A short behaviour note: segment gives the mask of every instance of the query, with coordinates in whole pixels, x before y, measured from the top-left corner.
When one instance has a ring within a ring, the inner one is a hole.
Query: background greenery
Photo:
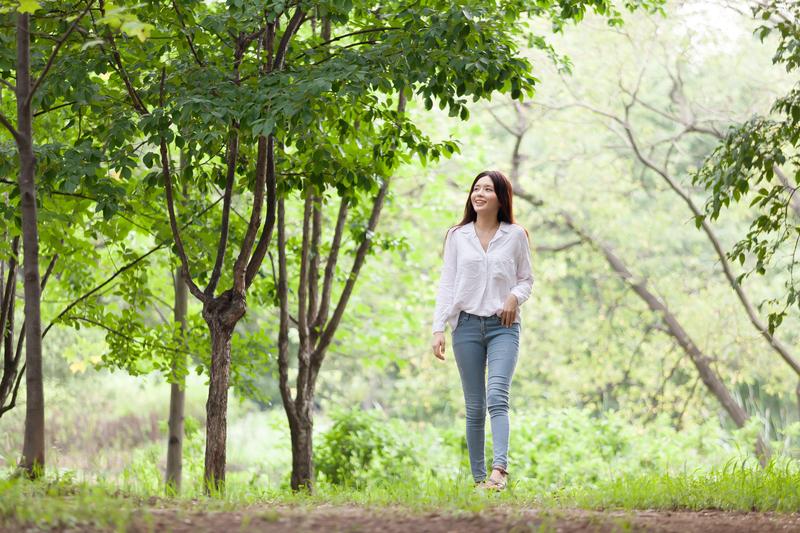
[[[544,494],[569,487],[591,487],[643,475],[707,473],[741,464],[757,432],[765,430],[781,460],[800,456],[797,380],[750,324],[721,272],[716,255],[683,203],[656,175],[643,168],[605,113],[621,115],[633,89],[648,106],[632,107],[630,120],[654,159],[674,152],[669,169],[700,205],[705,192],[691,186],[691,176],[718,142],[704,135],[687,135],[663,144],[681,129],[667,117],[687,108],[722,130],[756,112],[767,112],[772,101],[794,83],[791,76],[770,62],[774,43],[757,41],[750,14],[708,2],[668,3],[666,17],[636,13],[620,29],[592,17],[552,40],[556,50],[570,59],[555,61],[534,47],[529,52],[540,86],[534,99],[519,109],[502,97],[472,109],[468,122],[410,101],[409,111],[433,140],[458,139],[462,153],[438,165],[408,164],[397,173],[378,231],[392,245],[370,256],[322,371],[317,397],[316,454],[320,482],[360,488],[399,480],[467,478],[461,390],[451,351],[443,364],[430,355],[429,334],[445,230],[459,219],[471,178],[485,167],[510,171],[515,139],[506,129],[522,116],[532,125],[520,144],[520,184],[545,202],[538,207],[517,198],[515,216],[529,230],[534,251],[534,293],[523,309],[524,323],[519,363],[512,388],[512,434],[509,469],[518,485]],[[111,359],[103,331],[83,327],[78,331],[61,326],[45,340],[48,459],[61,472],[74,472],[84,479],[113,481],[145,494],[162,492],[169,388],[156,366],[140,360],[130,374],[104,366]],[[278,320],[266,294],[256,294],[234,337],[235,386],[229,414],[228,469],[232,491],[286,487],[291,460],[288,429],[276,386],[274,350]],[[754,419],[749,427],[735,432],[714,398],[699,384],[695,369],[638,298],[610,270],[600,254],[586,246],[572,246],[557,252],[545,250],[575,239],[553,220],[565,209],[614,249],[668,304]],[[187,386],[187,436],[184,463],[185,492],[198,495],[201,481],[205,376],[190,376]],[[171,317],[171,265],[165,251],[150,262],[147,278],[151,292],[161,298],[160,310],[144,319],[154,324]],[[0,419],[0,465],[12,466],[21,447],[23,404]],[[713,225],[727,250],[747,229],[750,214],[745,202],[725,212]],[[789,273],[778,270],[745,281],[745,288],[755,303],[778,296]],[[787,346],[800,346],[800,321],[790,314],[776,333]],[[62,308],[65,296],[55,287],[43,296],[45,324]],[[120,262],[116,249],[89,255],[97,264]],[[195,343],[203,347],[198,307],[192,303]],[[126,237],[129,246],[145,246],[149,239],[133,232]],[[122,296],[111,293],[108,305],[116,305]]]

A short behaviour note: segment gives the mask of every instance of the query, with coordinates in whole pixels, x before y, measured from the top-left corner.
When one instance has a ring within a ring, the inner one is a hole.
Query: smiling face
[[[487,213],[497,213],[499,209],[499,201],[496,195],[493,180],[488,176],[483,176],[475,182],[470,197],[473,209],[479,214],[483,212]]]

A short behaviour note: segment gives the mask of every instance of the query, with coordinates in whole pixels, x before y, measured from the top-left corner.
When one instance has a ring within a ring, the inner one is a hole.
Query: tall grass
[[[628,474],[602,482],[593,487],[574,487],[565,489],[553,497],[560,505],[596,509],[618,508],[627,509],[693,510],[714,509],[729,511],[770,511],[791,513],[800,511],[800,462],[785,458],[775,458],[765,468],[761,468],[754,459],[730,460],[721,468],[714,467],[708,472],[687,472],[676,474]]]

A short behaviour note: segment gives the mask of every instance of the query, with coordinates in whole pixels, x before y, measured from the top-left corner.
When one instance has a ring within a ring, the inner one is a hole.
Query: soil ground
[[[620,532],[636,531],[682,533],[777,532],[800,532],[800,514],[748,513],[716,511],[592,511],[572,509],[495,509],[478,512],[414,512],[407,509],[368,509],[352,506],[323,506],[309,508],[279,506],[273,507],[259,506],[240,511],[224,512],[193,511],[184,509],[147,508],[147,512],[136,515],[127,530],[132,533],[156,532],[191,533],[212,532],[333,532],[428,533],[543,532],[571,533],[576,532]],[[7,523],[0,526],[0,533],[38,530],[30,527],[16,527]],[[92,527],[75,526],[56,528],[60,532],[95,531]]]
[[[523,532],[531,531],[582,532],[648,531],[653,532],[699,533],[757,532],[762,533],[800,531],[800,514],[742,513],[715,511],[686,512],[648,511],[594,511],[559,509],[544,510],[528,509],[501,510],[495,509],[478,513],[467,512],[417,513],[407,510],[371,510],[357,507],[319,506],[306,509],[283,507],[260,507],[238,512],[204,513],[158,509],[151,510],[151,519],[134,521],[132,531],[162,531],[183,532],[218,531],[311,532],[316,531],[401,533],[412,532],[442,533],[447,532],[467,533],[492,531]]]

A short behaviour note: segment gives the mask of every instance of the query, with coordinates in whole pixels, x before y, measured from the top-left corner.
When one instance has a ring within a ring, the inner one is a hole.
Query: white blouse
[[[486,251],[483,250],[473,222],[449,231],[445,242],[444,259],[436,302],[432,332],[444,332],[446,322],[455,330],[460,310],[479,316],[499,315],[509,293],[514,293],[520,306],[530,297],[533,281],[528,236],[520,225],[501,222]],[[521,314],[518,306],[514,322],[521,323]]]

